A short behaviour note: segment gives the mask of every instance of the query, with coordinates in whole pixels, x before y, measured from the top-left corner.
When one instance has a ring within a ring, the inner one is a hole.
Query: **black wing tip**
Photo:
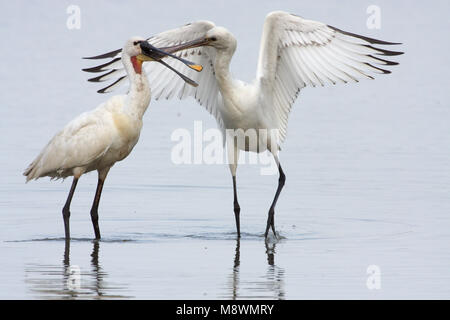
[[[400,45],[403,43],[391,42],[368,37],[353,33],[345,31],[335,27],[329,25],[327,26],[337,32],[342,33],[342,34],[358,38],[368,42],[372,44],[389,45]]]
[[[380,52],[375,54],[387,56],[396,56],[404,54],[404,52],[396,51],[387,50],[379,48],[376,48],[369,45],[364,45],[367,47],[374,50]]]
[[[88,68],[82,69],[82,71],[92,73],[97,73],[105,71],[107,71],[102,69],[116,62],[122,58],[118,57],[114,59],[106,63],[96,66]]]
[[[377,39],[364,36],[353,33],[347,32],[335,27],[328,25],[328,27],[329,27],[335,31],[343,34],[349,36],[355,37],[370,43],[370,44],[387,45],[401,45],[404,43],[396,42],[390,42]],[[396,56],[404,54],[404,52],[387,50],[386,49],[376,48],[370,45],[365,44],[364,46],[375,50],[379,52],[381,52],[377,54],[388,56]]]
[[[387,65],[385,66],[390,66],[399,65],[399,63],[398,62],[382,59],[378,57],[375,57],[371,55],[368,55],[368,57],[372,58],[380,62],[377,64]]]
[[[126,77],[127,76],[123,76],[121,77],[108,86],[97,91],[97,93],[104,94],[102,93],[107,93],[106,91],[111,88],[111,87],[115,85]]]
[[[82,71],[90,73],[97,73],[102,72],[107,70],[103,70],[103,66],[104,68],[103,64],[102,66],[98,66],[87,68],[81,69]]]
[[[96,77],[88,79],[87,81],[92,82],[101,82],[105,81],[105,79],[101,79],[106,76],[107,76],[112,73],[118,70],[116,69],[114,69],[106,73]]]
[[[88,57],[83,57],[83,59],[96,60],[101,59],[112,58],[116,56],[116,55],[122,51],[122,49],[117,49],[100,55]]]
[[[375,66],[369,63],[365,63],[366,65],[371,67],[375,69],[380,71],[383,74],[390,74],[393,73],[389,70],[383,69]]]
[[[385,65],[392,66],[399,65],[399,63],[395,61],[391,61],[385,60]]]

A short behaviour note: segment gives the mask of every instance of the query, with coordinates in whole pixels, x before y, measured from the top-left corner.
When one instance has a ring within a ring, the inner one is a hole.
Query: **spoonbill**
[[[68,123],[60,132],[56,134],[24,172],[27,181],[47,176],[56,179],[74,176],[70,191],[62,211],[63,215],[66,241],[70,239],[70,233],[69,222],[71,201],[79,179],[83,174],[94,170],[98,170],[98,184],[90,213],[96,240],[101,238],[98,222],[98,207],[105,179],[111,167],[128,156],[138,141],[143,123],[142,118],[150,102],[151,96],[147,75],[142,72],[142,66],[144,61],[156,61],[166,66],[165,62],[160,59],[169,56],[173,57],[197,71],[201,71],[202,67],[154,47],[141,37],[134,37],[127,41],[122,50],[122,63],[130,82],[130,89],[127,95],[118,95],[112,97],[92,111],[83,113]],[[198,84],[167,65],[171,69],[177,73],[183,80],[194,86]],[[184,46],[176,46],[168,49],[173,52]]]
[[[382,56],[395,56],[403,53],[384,49],[373,45],[399,45],[400,43],[387,42],[344,31],[318,21],[308,20],[296,15],[280,11],[268,13],[264,23],[256,75],[254,82],[248,83],[235,79],[230,73],[229,66],[237,45],[236,39],[228,30],[209,21],[197,21],[172,30],[160,33],[147,40],[154,45],[166,46],[189,42],[189,48],[176,53],[204,66],[204,71],[197,75],[187,69],[185,73],[199,83],[198,88],[190,88],[160,67],[146,69],[157,99],[177,97],[182,99],[191,95],[214,116],[224,136],[228,153],[234,155],[229,164],[233,186],[233,202],[237,234],[240,237],[240,207],[237,196],[236,178],[237,162],[240,150],[259,152],[267,150],[271,153],[278,167],[279,175],[278,187],[268,213],[265,235],[267,239],[270,226],[276,238],[274,218],[276,204],[286,179],[278,157],[278,152],[286,136],[289,113],[301,89],[307,86],[313,87],[339,83],[357,82],[362,78],[374,79],[371,73],[387,74],[391,72],[379,67],[399,64],[379,57]],[[276,135],[258,135],[258,148],[250,148],[246,142],[240,146],[224,134],[227,129],[246,131],[253,128],[258,133],[261,129],[275,131]],[[103,58],[114,58],[110,61],[97,67],[96,71],[107,71],[104,75],[96,78],[96,81],[117,77],[124,71],[117,67],[121,56],[120,49],[102,55]],[[122,77],[104,91],[112,90],[127,78]],[[178,61],[170,61],[173,66],[184,68]]]

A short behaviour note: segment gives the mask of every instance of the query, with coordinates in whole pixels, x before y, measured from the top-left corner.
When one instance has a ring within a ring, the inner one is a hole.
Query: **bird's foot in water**
[[[265,236],[266,240],[268,238],[270,229],[272,229],[273,235],[273,237],[276,239],[274,240],[278,240],[278,236],[276,230],[275,231],[274,218],[274,209],[275,208],[271,207],[268,214],[268,218],[266,227]]]

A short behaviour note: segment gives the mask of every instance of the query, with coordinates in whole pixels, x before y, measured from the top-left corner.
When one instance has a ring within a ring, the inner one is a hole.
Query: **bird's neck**
[[[142,67],[140,73],[136,72],[130,61],[130,65],[126,66],[126,68],[130,82],[130,89],[127,96],[127,103],[125,104],[124,111],[133,117],[137,118],[142,119],[143,116],[149,105],[151,95],[150,88],[147,76]]]
[[[231,90],[232,88],[233,79],[231,74],[229,70],[231,59],[233,55],[233,51],[227,50],[217,50],[217,52],[214,63],[215,75],[220,90],[223,94]]]

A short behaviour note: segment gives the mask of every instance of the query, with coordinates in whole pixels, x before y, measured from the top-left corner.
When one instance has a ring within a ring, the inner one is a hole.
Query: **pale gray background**
[[[0,81],[0,147],[0,298],[96,298],[117,296],[158,299],[187,298],[202,299],[225,298],[450,298],[450,124],[448,48],[450,1],[440,1],[162,1],[141,1],[2,1],[0,5]],[[403,44],[399,49],[406,52],[392,74],[356,84],[303,90],[291,114],[288,135],[281,157],[288,179],[277,208],[277,225],[284,239],[277,244],[273,254],[266,254],[263,236],[267,211],[276,188],[277,176],[260,176],[258,166],[242,166],[237,169],[243,237],[240,243],[240,266],[233,268],[236,250],[231,181],[227,166],[211,165],[174,166],[170,160],[170,135],[175,128],[193,129],[193,120],[204,120],[204,128],[215,127],[214,119],[192,100],[152,102],[145,116],[141,140],[129,158],[112,169],[106,183],[100,209],[100,227],[104,238],[99,247],[98,260],[95,250],[89,212],[95,189],[96,174],[89,174],[81,179],[73,201],[71,225],[73,237],[69,262],[81,268],[81,291],[72,293],[65,288],[63,228],[61,210],[70,186],[70,179],[62,183],[44,179],[25,185],[22,171],[54,134],[79,113],[93,108],[109,97],[95,93],[101,87],[85,81],[90,76],[79,70],[94,64],[80,58],[120,47],[132,35],[148,36],[199,19],[207,19],[228,28],[238,39],[238,48],[232,62],[232,73],[239,78],[250,81],[254,77],[264,16],[272,10],[282,10],[327,23],[345,30]],[[382,29],[368,31],[366,8],[372,4],[379,5],[382,11]],[[82,30],[68,30],[66,9],[72,3],[81,7]],[[368,291],[366,268],[373,263],[381,268],[381,290]]]

